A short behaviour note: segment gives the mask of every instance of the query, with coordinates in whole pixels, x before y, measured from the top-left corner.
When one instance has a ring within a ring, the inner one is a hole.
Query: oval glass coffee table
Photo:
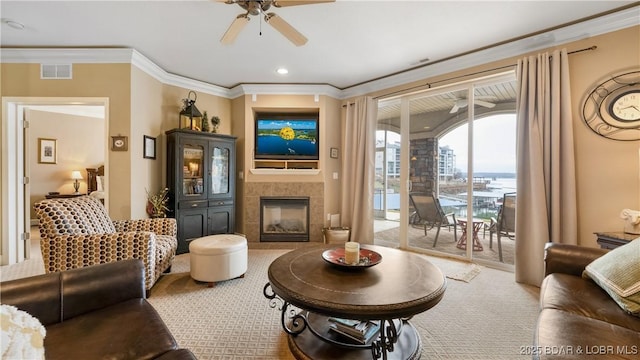
[[[446,281],[441,271],[423,256],[406,251],[371,245],[362,245],[363,249],[374,251],[382,256],[380,263],[374,266],[365,268],[348,268],[331,264],[322,258],[323,252],[337,245],[321,245],[302,248],[287,253],[274,260],[268,270],[268,282],[264,288],[264,294],[270,301],[270,306],[280,310],[283,329],[288,335],[289,346],[296,359],[420,359],[422,345],[417,331],[409,321],[412,316],[428,310],[441,301],[446,288]],[[379,334],[361,344],[351,340],[330,330],[331,318],[371,321],[379,326]]]

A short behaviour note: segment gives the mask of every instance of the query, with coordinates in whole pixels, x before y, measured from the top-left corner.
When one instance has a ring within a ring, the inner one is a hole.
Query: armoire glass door
[[[200,197],[204,192],[204,147],[199,145],[194,145],[184,144],[183,149],[183,195],[188,198]]]
[[[211,184],[210,191],[211,195],[228,194],[230,190],[229,175],[230,149],[222,147],[214,146],[211,149],[211,157],[210,170]]]

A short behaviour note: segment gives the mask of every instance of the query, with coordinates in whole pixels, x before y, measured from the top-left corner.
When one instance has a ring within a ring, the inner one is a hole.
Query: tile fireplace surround
[[[309,242],[322,243],[322,229],[324,225],[324,184],[321,182],[290,182],[286,183],[280,182],[248,182],[244,184],[244,231],[248,242],[260,242],[260,197],[275,196],[288,196],[295,197],[304,196],[309,197]]]

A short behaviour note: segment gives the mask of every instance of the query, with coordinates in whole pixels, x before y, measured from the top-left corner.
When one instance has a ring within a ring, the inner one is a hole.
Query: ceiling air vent
[[[41,64],[41,79],[72,79],[72,64]]]

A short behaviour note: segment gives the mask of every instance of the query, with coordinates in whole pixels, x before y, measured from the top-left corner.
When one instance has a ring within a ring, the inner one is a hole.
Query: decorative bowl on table
[[[338,266],[338,267],[351,269],[366,268],[376,265],[381,262],[382,256],[377,252],[367,249],[361,248],[359,252],[359,262],[356,264],[350,264],[345,262],[345,247],[340,247],[327,250],[322,253],[323,259],[329,263]]]

